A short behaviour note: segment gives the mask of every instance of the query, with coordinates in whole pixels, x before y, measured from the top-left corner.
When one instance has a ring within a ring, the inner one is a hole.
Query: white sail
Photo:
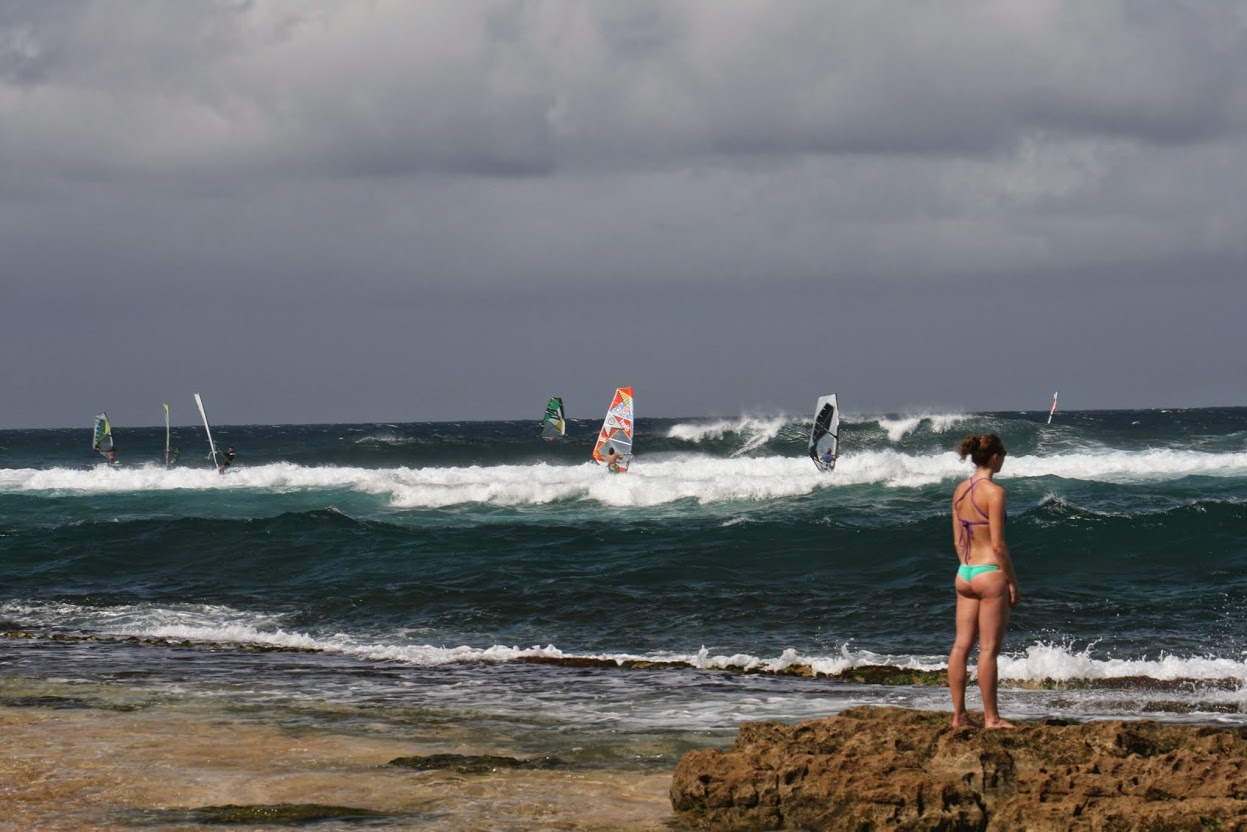
[[[820,397],[817,401],[808,447],[809,455],[821,471],[833,470],[838,456],[838,438],[840,418],[837,395],[833,393]]]
[[[217,452],[213,441],[207,416],[199,393],[195,392],[194,398],[202,418],[210,447],[211,456],[214,465],[218,465]]]

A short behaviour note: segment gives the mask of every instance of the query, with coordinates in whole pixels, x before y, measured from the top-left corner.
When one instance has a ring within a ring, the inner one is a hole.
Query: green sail
[[[113,442],[109,420],[105,412],[102,412],[96,416],[94,427],[92,448],[95,450],[100,451],[107,451],[113,448]]]
[[[543,427],[541,435],[543,439],[554,439],[565,435],[565,422],[562,399],[558,397],[550,397],[542,423]]]

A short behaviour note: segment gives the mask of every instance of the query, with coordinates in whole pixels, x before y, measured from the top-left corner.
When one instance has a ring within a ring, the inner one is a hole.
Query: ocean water
[[[348,722],[414,737],[452,725],[481,744],[661,769],[691,746],[726,743],[744,719],[800,720],[870,703],[949,710],[947,689],[925,684],[861,684],[850,672],[867,665],[941,671],[953,636],[955,553],[949,516],[951,490],[971,469],[951,450],[966,433],[997,431],[1010,451],[998,480],[1008,491],[1008,536],[1024,596],[1013,615],[1001,663],[1001,711],[1010,718],[1137,718],[1247,724],[1247,408],[1099,411],[1018,412],[845,416],[836,471],[822,475],[805,455],[807,418],[639,419],[632,470],[612,476],[588,458],[599,422],[571,420],[564,440],[542,443],[535,421],[218,427],[215,439],[239,452],[225,477],[211,467],[200,429],[174,428],[181,464],[168,471],[160,464],[164,429],[113,426],[121,465],[110,469],[90,451],[88,430],[0,430],[0,630],[0,681],[27,686],[78,684],[117,702],[160,699],[217,705],[241,720],[261,712],[295,722]],[[819,676],[788,675],[806,665]]]

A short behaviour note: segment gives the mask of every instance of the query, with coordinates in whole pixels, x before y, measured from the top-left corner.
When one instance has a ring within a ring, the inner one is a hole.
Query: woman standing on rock
[[[954,542],[960,562],[956,577],[956,638],[949,657],[948,676],[953,705],[952,724],[956,727],[972,725],[965,707],[968,656],[977,639],[979,646],[977,676],[983,702],[985,728],[1012,728],[1012,724],[1000,717],[997,705],[997,657],[1001,648],[1011,608],[1017,604],[1021,596],[1004,534],[1006,518],[1005,491],[991,479],[1001,470],[1006,454],[1003,442],[995,433],[967,436],[957,448],[963,461],[968,455],[976,466],[974,474],[954,490],[952,509]]]

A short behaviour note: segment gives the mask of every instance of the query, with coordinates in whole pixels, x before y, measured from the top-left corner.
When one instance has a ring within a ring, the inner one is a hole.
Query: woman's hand
[[[1021,593],[1019,585],[1014,581],[1010,581],[1008,585],[1010,608],[1015,607],[1019,602],[1021,598]]]

